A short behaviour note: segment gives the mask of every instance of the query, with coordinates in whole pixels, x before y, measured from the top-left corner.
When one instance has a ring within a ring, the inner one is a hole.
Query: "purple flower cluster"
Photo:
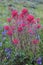
[[[11,58],[11,49],[9,48],[5,48],[5,50],[4,50],[6,54],[6,58],[9,59]]]
[[[40,56],[37,60],[37,64],[41,65],[42,63],[42,58]]]

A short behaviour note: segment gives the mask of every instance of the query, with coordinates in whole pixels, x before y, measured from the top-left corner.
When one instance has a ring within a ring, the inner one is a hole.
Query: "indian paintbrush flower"
[[[19,42],[20,41],[16,38],[14,39],[13,40],[13,44],[18,44]]]
[[[11,22],[11,18],[7,18],[7,21],[10,22]]]
[[[7,25],[5,25],[4,28],[4,30],[9,30],[9,26]]]

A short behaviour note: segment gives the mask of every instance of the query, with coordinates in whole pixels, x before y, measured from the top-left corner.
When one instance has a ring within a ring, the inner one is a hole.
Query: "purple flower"
[[[2,42],[0,42],[0,48],[2,46]]]
[[[9,48],[5,48],[6,58],[9,59],[11,58],[11,49]]]
[[[1,33],[3,34],[1,35],[6,35],[6,31],[5,31]]]
[[[9,48],[5,48],[5,52],[8,54],[11,54],[11,49]]]
[[[42,58],[40,56],[37,60],[37,64],[41,65],[42,63]]]

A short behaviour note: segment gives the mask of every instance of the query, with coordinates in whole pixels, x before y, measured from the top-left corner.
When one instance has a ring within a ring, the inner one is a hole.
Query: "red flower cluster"
[[[6,33],[10,36],[12,36],[13,32],[10,30]]]
[[[18,28],[18,32],[22,32],[23,30],[23,29],[20,25]]]
[[[34,16],[29,14],[27,17],[27,19],[30,23],[34,18]]]
[[[5,30],[9,30],[9,26],[7,25],[5,26],[4,27]]]
[[[10,22],[11,22],[11,18],[7,18],[7,21]]]
[[[18,12],[15,10],[14,9],[11,13],[12,17],[18,16]]]
[[[15,33],[20,34],[18,33],[24,32],[21,34],[25,33],[25,34],[34,35],[34,37],[37,33],[36,34],[37,30],[42,26],[39,24],[40,19],[39,18],[35,19],[35,17],[31,14],[29,14],[27,9],[25,8],[23,9],[22,9],[21,13],[18,13],[17,10],[12,10],[11,14],[12,18],[8,17],[10,18],[7,18],[7,21],[10,22],[9,24],[10,26],[4,26],[4,29],[7,30],[8,30],[7,33],[10,37],[11,36]],[[14,44],[18,44],[19,43],[19,39],[18,41],[19,37],[18,35],[18,40],[16,37],[13,41]],[[32,42],[35,44],[37,44],[39,41],[40,40],[34,39]],[[11,25],[10,23],[11,23],[12,23]],[[28,33],[27,34],[27,32],[28,32]],[[31,34],[29,34],[29,33],[30,33]]]
[[[24,14],[28,13],[28,11],[25,7],[22,11],[23,15]]]
[[[41,26],[39,23],[37,26],[38,29],[42,27]]]
[[[35,39],[31,41],[34,43],[32,44],[38,44],[39,42],[39,40]]]
[[[13,40],[13,44],[18,44],[19,42],[20,41],[16,38],[14,39]]]
[[[28,34],[29,33],[33,35],[34,34],[33,30],[29,29],[31,30],[28,30]]]

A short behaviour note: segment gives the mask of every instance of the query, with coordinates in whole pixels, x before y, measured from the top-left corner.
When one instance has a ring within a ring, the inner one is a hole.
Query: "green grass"
[[[37,7],[37,9],[35,9],[36,17],[40,17],[41,21],[41,24],[43,24],[43,7],[42,9],[43,5],[39,4]]]

